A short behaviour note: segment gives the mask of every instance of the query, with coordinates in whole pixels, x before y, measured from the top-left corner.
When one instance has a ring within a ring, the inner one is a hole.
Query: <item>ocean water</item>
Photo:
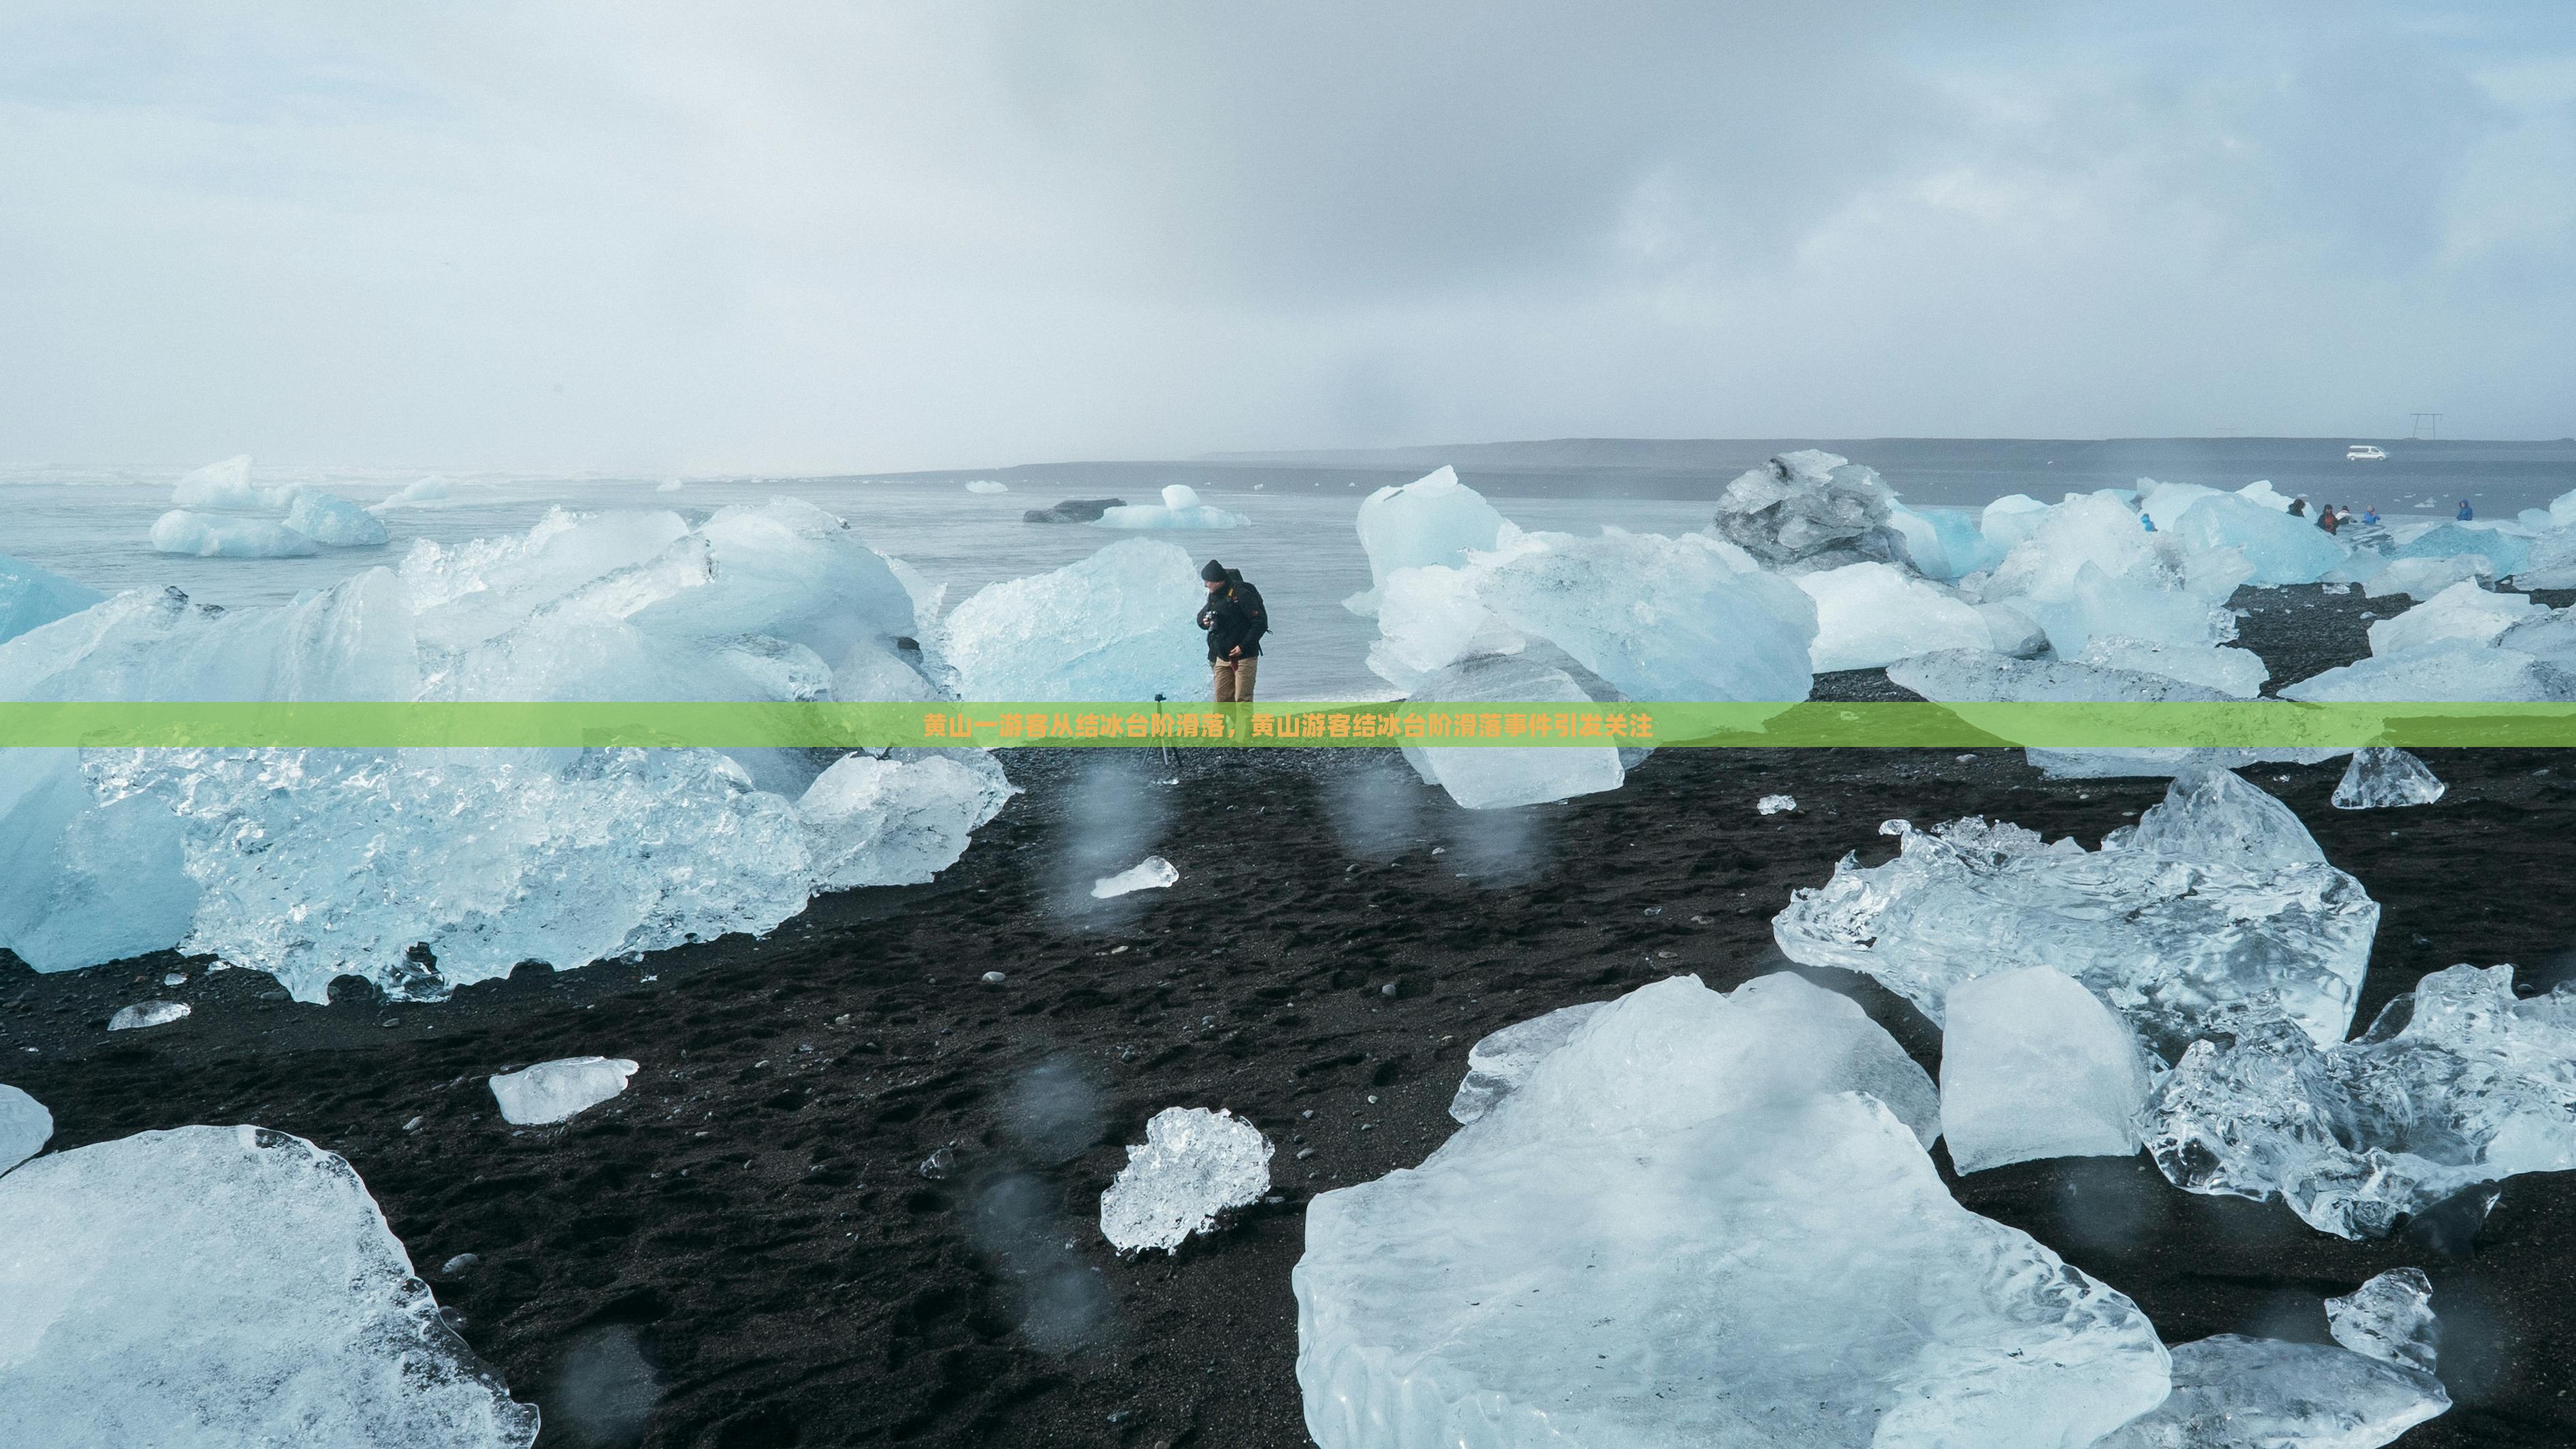
[[[1357,467],[1205,464],[1070,464],[998,471],[1011,492],[968,493],[959,474],[900,477],[688,480],[678,492],[659,492],[660,479],[522,474],[450,475],[451,498],[437,505],[387,510],[390,545],[281,560],[201,559],[155,553],[145,539],[181,469],[0,468],[0,549],[107,592],[175,586],[201,602],[233,607],[279,603],[396,559],[418,539],[448,543],[527,530],[555,505],[582,511],[667,508],[695,518],[724,505],[788,494],[841,514],[878,550],[902,558],[947,589],[951,606],[987,583],[1063,567],[1128,534],[1081,525],[1025,523],[1022,512],[1073,496],[1118,496],[1148,502],[1165,482],[1190,482],[1217,504],[1253,518],[1245,530],[1159,534],[1201,558],[1216,556],[1260,585],[1273,614],[1260,687],[1267,699],[1382,699],[1391,693],[1363,662],[1376,627],[1340,605],[1370,581],[1353,522],[1368,489],[1416,475],[1411,461]],[[1945,441],[1935,455],[1884,447],[1887,476],[1918,506],[1976,506],[2016,491],[2053,502],[2065,493],[2132,482],[2131,462],[2163,462],[2167,479],[2233,487],[2279,473],[2275,486],[2329,498],[2279,456],[2127,458],[2064,470],[2051,447],[2002,440],[1987,445]],[[1733,460],[1692,474],[1666,466],[1536,470],[1466,465],[1461,474],[1523,528],[1586,533],[1604,526],[1670,534],[1707,527]],[[2321,478],[2358,480],[2350,494],[2391,516],[2447,516],[2456,490],[2478,498],[2482,512],[2506,516],[2559,490],[2562,468],[2515,457],[2503,472],[2467,454],[2433,477],[2422,463],[2380,474],[2336,456],[2308,471]],[[421,476],[415,470],[259,469],[262,486],[303,483],[372,504]],[[1874,461],[1866,446],[1841,444],[1862,462]]]

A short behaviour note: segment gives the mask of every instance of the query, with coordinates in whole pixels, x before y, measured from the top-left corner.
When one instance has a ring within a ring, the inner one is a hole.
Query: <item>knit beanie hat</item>
[[[1216,560],[1210,559],[1200,571],[1200,576],[1203,581],[1211,583],[1226,582],[1229,572]]]

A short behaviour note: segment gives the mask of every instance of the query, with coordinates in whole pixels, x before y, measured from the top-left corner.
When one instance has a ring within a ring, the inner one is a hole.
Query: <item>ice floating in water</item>
[[[372,507],[377,511],[434,505],[449,501],[450,487],[446,479],[437,475],[430,475],[414,481]],[[681,486],[678,480],[672,480],[657,487],[657,492],[678,492]]]
[[[2187,1190],[2268,1200],[2277,1194],[2311,1226],[2348,1238],[2384,1237],[2402,1219],[2472,1186],[2521,1173],[2576,1168],[2576,984],[2517,1001],[2509,965],[2483,969],[2460,965],[2424,977],[2414,992],[2393,1001],[2362,1039],[2323,1044],[2278,1018],[2251,1011],[2186,1051],[2150,1106],[2148,1144],[2165,1176]]]
[[[2326,1299],[2325,1308],[2332,1337],[2345,1348],[2373,1358],[2430,1373],[2436,1370],[2438,1354],[2438,1325],[2431,1307],[2431,1282],[2420,1269],[2405,1267],[2379,1274],[2345,1297]]]
[[[8,1387],[0,1396],[0,1441],[19,1449],[117,1445],[402,1445],[409,1449],[526,1449],[538,1431],[538,1411],[516,1401],[450,1328],[362,1183],[345,1161],[298,1138],[251,1127],[187,1126],[40,1156],[0,1179],[0,1352]]]
[[[1594,1002],[1574,1005],[1502,1029],[1478,1040],[1468,1052],[1468,1073],[1453,1096],[1448,1115],[1461,1124],[1475,1121],[1522,1084],[1538,1063],[1563,1045],[1607,1003]]]
[[[1923,832],[1896,820],[1881,827],[1902,840],[1897,859],[1868,869],[1846,855],[1827,886],[1799,890],[1774,922],[1774,938],[1791,961],[1869,973],[1942,1022],[1948,993],[1967,980],[2024,965],[2053,965],[2085,985],[2166,1055],[2175,1055],[2217,1021],[2258,1001],[2275,1000],[2320,1043],[2340,1040],[2349,1023],[2380,911],[2356,879],[2324,863],[2287,807],[2230,774],[2210,772],[2177,780],[2164,802],[2145,813],[2128,842],[2088,853],[2070,839],[2048,845],[2028,829],[1972,817]]]
[[[1101,1198],[1100,1227],[1104,1237],[1123,1254],[1152,1249],[1174,1251],[1189,1235],[1209,1231],[1219,1213],[1257,1201],[1269,1189],[1272,1146],[1258,1129],[1227,1111],[1177,1107],[1161,1110],[1148,1122],[1146,1143],[1128,1146],[1128,1162]]]
[[[493,1075],[487,1080],[505,1121],[517,1126],[559,1123],[622,1093],[639,1066],[634,1060],[584,1056],[540,1063],[517,1071]]]
[[[2374,1449],[2451,1407],[2447,1393],[2432,1375],[2330,1345],[2262,1339],[2229,1334],[2178,1345],[2171,1349],[2172,1396],[2154,1410],[2093,1443],[2093,1449]]]
[[[2283,698],[2304,702],[2576,702],[2576,673],[2509,649],[2453,639],[2328,670],[2278,691]]]
[[[2337,808],[2351,810],[2410,806],[2437,802],[2448,789],[2419,758],[2401,749],[2386,747],[2365,747],[2356,751],[2330,802]]]
[[[1371,568],[1372,587],[1345,600],[1346,607],[1367,617],[1377,614],[1380,590],[1397,570],[1428,566],[1461,567],[1468,553],[1494,550],[1508,523],[1481,495],[1461,484],[1453,468],[1445,466],[1411,484],[1378,489],[1360,504],[1356,527]]]
[[[156,1000],[132,1004],[121,1008],[111,1016],[106,1029],[110,1031],[141,1030],[173,1023],[192,1015],[192,1007],[185,1003]]]
[[[49,1110],[21,1089],[0,1083],[0,1174],[4,1174],[40,1151],[53,1134],[53,1120]]]
[[[984,495],[994,495],[1007,493],[1009,489],[1007,485],[997,480],[978,479],[968,481],[964,486],[967,492]]]
[[[1109,899],[1143,890],[1169,888],[1180,879],[1178,869],[1162,856],[1154,855],[1119,873],[1096,880],[1091,890],[1094,899]]]
[[[942,623],[942,642],[961,697],[970,700],[1144,700],[1159,693],[1180,700],[1205,699],[1211,687],[1202,632],[1194,622],[1206,596],[1191,556],[1172,543],[1134,538],[1111,544],[1089,558],[1053,572],[989,584],[957,606]]]
[[[1883,563],[1865,562],[1798,575],[1795,583],[1815,601],[1818,627],[1810,658],[1815,672],[1881,667],[1908,656],[1941,650],[1990,648],[1995,638],[1979,608],[1951,592]]]
[[[269,497],[251,482],[251,457],[239,455],[195,470],[183,476],[173,488],[171,502],[178,509],[256,510],[271,506]]]
[[[1619,788],[1625,777],[1618,749],[1608,747],[1562,746],[1507,747],[1503,746],[1437,747],[1405,743],[1400,752],[1426,784],[1439,785],[1463,809],[1496,809],[1546,803]],[[1480,655],[1426,677],[1416,688],[1421,698],[1466,704],[1488,702],[1591,704],[1591,696],[1564,670],[1516,656]]]
[[[672,494],[681,492],[685,486],[683,480],[677,479],[671,479],[657,485],[654,492],[662,494]]]
[[[1176,484],[1161,489],[1163,502],[1158,505],[1128,505],[1109,508],[1091,522],[1097,527],[1130,530],[1221,530],[1248,526],[1250,518],[1202,503],[1194,488]]]
[[[1903,534],[1889,523],[1897,497],[1875,471],[1825,451],[1806,449],[1775,456],[1762,467],[1746,471],[1730,483],[1718,503],[1714,525],[1719,534],[1768,566],[1799,565],[1822,568],[1855,562],[1900,560],[1905,558]]]
[[[20,559],[0,553],[0,643],[36,627],[87,609],[105,598],[96,591]]]
[[[387,543],[390,536],[384,524],[370,512],[350,500],[319,492],[298,490],[284,520],[286,527],[320,544],[334,546],[373,546]]]
[[[2388,656],[2452,640],[2485,645],[2515,625],[2545,613],[2528,595],[2496,593],[2464,581],[2399,614],[2372,623],[2367,630],[2372,656]]]
[[[1798,807],[1794,797],[1784,794],[1771,794],[1759,798],[1756,806],[1758,813],[1766,817],[1775,814],[1795,811]]]
[[[2459,583],[2494,578],[2493,564],[2482,556],[2471,555],[2453,558],[2410,558],[2392,562],[2372,573],[2364,583],[2364,595],[2373,598],[2407,595],[2426,601]]]
[[[176,509],[159,516],[149,532],[150,547],[159,552],[204,557],[271,558],[311,556],[320,550],[312,539],[285,524],[262,518],[232,517]]]
[[[2029,966],[1978,977],[1956,985],[1947,993],[1940,1080],[1942,1130],[1957,1171],[1965,1173],[2027,1160],[2071,1156],[2129,1156],[2142,1145],[2136,1118],[2153,1084],[2148,1057],[2131,1030],[2085,987],[2049,966]]]
[[[1294,1271],[1306,1429],[1323,1449],[1497,1449],[1546,1441],[1605,1446],[1716,1444],[2061,1446],[2086,1443],[2166,1397],[2166,1360],[2152,1328],[2128,1299],[2070,1267],[2028,1236],[1959,1208],[1922,1148],[1936,1110],[1924,1075],[1852,1002],[1780,974],[1720,996],[1687,976],[1647,986],[1599,1010],[1510,1093],[1416,1168],[1316,1197],[1307,1210],[1306,1252]]]

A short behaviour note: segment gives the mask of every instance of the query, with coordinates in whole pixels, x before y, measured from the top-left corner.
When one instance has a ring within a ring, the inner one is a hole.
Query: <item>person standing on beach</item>
[[[2457,521],[2471,521],[2474,516],[2473,509],[2469,500],[2465,498],[2461,500],[2455,517]]]
[[[2287,511],[2291,516],[2304,517],[2306,513],[2306,500],[2303,495],[2293,499],[2287,507]]]
[[[1213,674],[1213,698],[1216,703],[1250,703],[1253,699],[1260,652],[1259,643],[1267,628],[1266,610],[1258,589],[1243,579],[1240,573],[1211,558],[1200,571],[1209,599],[1197,617],[1198,626],[1207,632],[1207,648]]]
[[[2338,515],[2335,504],[2327,503],[2318,515],[2317,526],[2330,534],[2336,533],[2342,520]]]

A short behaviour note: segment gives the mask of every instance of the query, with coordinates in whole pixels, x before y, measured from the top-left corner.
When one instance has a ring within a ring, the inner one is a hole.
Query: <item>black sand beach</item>
[[[1006,764],[1027,790],[934,885],[827,897],[764,941],[739,938],[561,974],[533,966],[438,1005],[390,1006],[353,991],[323,1008],[277,1001],[268,978],[164,958],[47,977],[0,956],[0,1075],[52,1107],[58,1149],[178,1124],[252,1122],[305,1136],[349,1157],[470,1343],[546,1413],[545,1445],[1300,1445],[1290,1276],[1312,1195],[1417,1162],[1441,1140],[1468,1043],[1511,1022],[1687,971],[1722,989],[1782,967],[1768,924],[1793,888],[1822,883],[1846,850],[1884,859],[1879,821],[1986,814],[2091,843],[2162,797],[2161,780],[2045,781],[2020,751],[1660,751],[1618,792],[1500,816],[1457,811],[1387,751],[1228,756],[1014,751]],[[1960,1202],[2030,1233],[2138,1301],[2170,1343],[2233,1330],[2323,1340],[2318,1300],[2404,1263],[2432,1274],[2454,1409],[2399,1441],[2413,1448],[2576,1443],[2576,1173],[2513,1178],[2480,1231],[2435,1220],[2380,1244],[2317,1234],[2281,1207],[2180,1193],[2143,1159],[2034,1162],[1954,1181]],[[2342,813],[2327,804],[2342,765],[2250,769],[2385,908],[2355,1029],[2429,969],[2517,962],[2526,991],[2576,973],[2576,904],[2562,887],[2576,843],[2576,758],[2541,752],[2425,752],[2451,793],[2432,808]],[[1154,1110],[1227,1105],[1275,1141],[1274,1200],[1172,1256],[1121,1261],[1096,1231],[1097,1200]],[[2360,615],[2401,605],[2304,589],[2244,595],[2246,640],[2290,680],[2363,652]],[[487,1074],[584,1052],[641,1062],[629,1092],[559,1128],[512,1129],[497,1116]],[[1936,1072],[1939,1033],[1865,978],[1814,972],[1854,997]],[[1178,887],[1094,903],[1083,887],[1151,852],[1179,866]],[[155,996],[194,1004],[174,1027],[107,1036],[110,1011]],[[1765,819],[1754,800],[1789,793],[1797,811]]]

